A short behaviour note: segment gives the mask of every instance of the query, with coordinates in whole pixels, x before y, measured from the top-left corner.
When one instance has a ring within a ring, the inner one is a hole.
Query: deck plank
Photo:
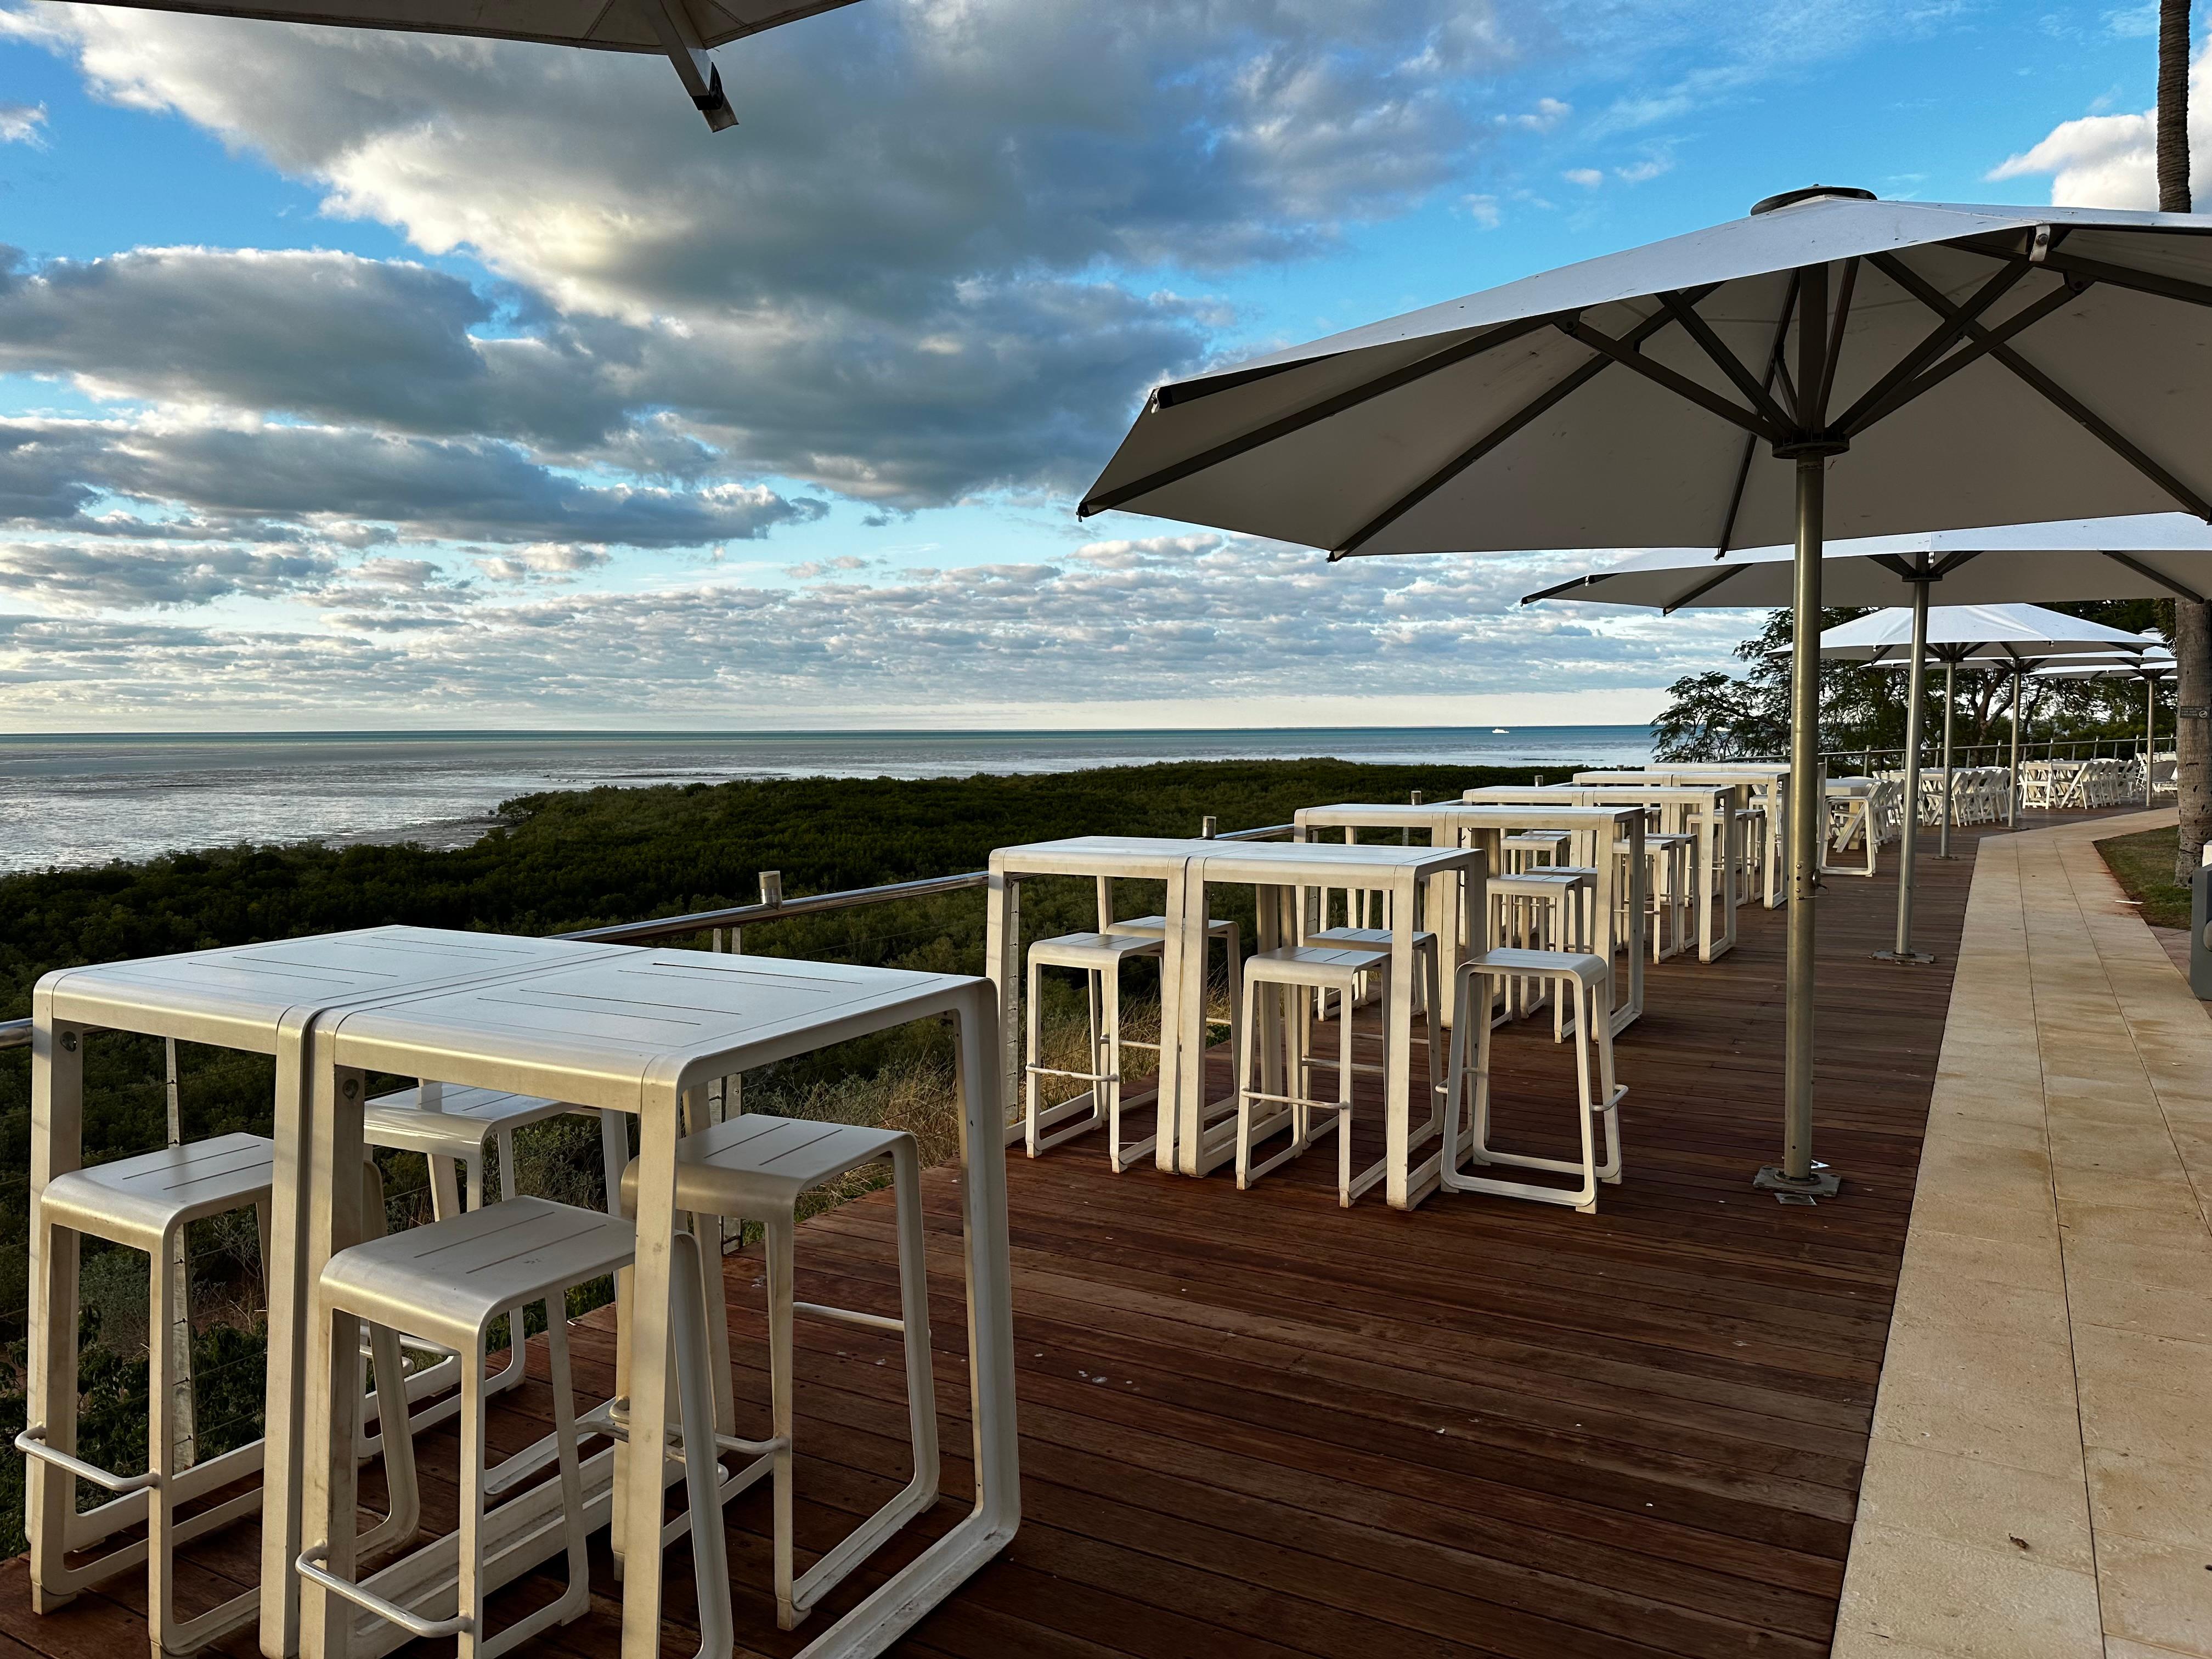
[[[1831,1638],[1972,861],[1923,862],[1917,937],[1944,960],[1905,970],[1870,960],[1890,940],[1893,884],[1835,878],[1822,901],[1818,1148],[1845,1176],[1841,1200],[1788,1207],[1750,1191],[1749,1175],[1779,1152],[1783,917],[1747,907],[1738,949],[1713,965],[1678,959],[1650,970],[1646,1016],[1619,1041],[1626,1178],[1590,1216],[1508,1200],[1444,1194],[1404,1215],[1373,1198],[1340,1211],[1327,1147],[1242,1194],[1224,1171],[1202,1182],[1142,1169],[1114,1177],[1091,1140],[1008,1163],[1026,1515],[1014,1544],[895,1650],[955,1659],[1266,1659],[1486,1655],[1505,1659],[1820,1655]],[[904,1480],[903,1388],[896,1344],[878,1334],[799,1322],[799,1541],[821,1549]],[[941,1170],[925,1176],[945,1497],[799,1634],[773,1630],[764,1490],[729,1510],[744,1652],[785,1656],[963,1513],[969,1473],[957,1180]],[[801,1231],[799,1295],[890,1314],[897,1308],[888,1194],[817,1217]],[[36,1620],[21,1561],[0,1568],[0,1649],[72,1659],[143,1642],[135,1584]],[[1534,1150],[1571,1133],[1571,1052],[1532,1026],[1502,1035],[1496,1070],[1501,1139]],[[741,1416],[765,1412],[758,1262],[742,1254],[726,1264]],[[592,1609],[543,1645],[578,1659],[608,1659],[619,1640],[619,1589],[597,1543]],[[499,1403],[492,1438],[511,1448],[540,1433],[550,1410],[537,1343],[532,1382]],[[614,1343],[606,1310],[576,1330],[579,1387],[610,1389]],[[449,1430],[423,1440],[426,1517],[450,1524],[453,1443]],[[696,1641],[687,1561],[671,1559],[666,1651],[688,1656]],[[252,1527],[201,1546],[199,1571],[215,1583],[252,1571]],[[1354,1137],[1357,1157],[1380,1147],[1371,1109]]]

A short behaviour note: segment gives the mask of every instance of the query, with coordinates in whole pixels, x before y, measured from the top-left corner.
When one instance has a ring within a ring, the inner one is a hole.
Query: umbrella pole
[[[1794,576],[1790,822],[1791,888],[1788,911],[1785,1051],[1785,1138],[1783,1164],[1761,1169],[1753,1184],[1790,1200],[1836,1193],[1839,1178],[1816,1166],[1812,1156],[1815,945],[1816,930],[1815,883],[1821,866],[1827,816],[1819,749],[1820,621],[1826,453],[1796,454],[1797,533]]]
[[[1903,964],[1932,963],[1934,957],[1913,951],[1911,945],[1919,793],[1923,711],[1924,702],[1926,640],[1930,582],[1923,580],[1914,583],[1911,655],[1908,675],[1904,794],[1898,870],[1896,928],[1893,951],[1875,953],[1875,959]],[[1868,832],[1875,833],[1870,821]]]
[[[2146,677],[2146,740],[2145,760],[2146,775],[2144,805],[2147,810],[2153,805],[2154,796],[2153,780],[2155,745],[2155,702],[2156,678]]]
[[[2024,678],[2020,665],[2014,664],[2014,693],[2012,701],[2011,776],[2008,803],[2008,829],[2018,829],[2018,809],[2021,793],[2021,708]]]
[[[1950,850],[1953,811],[1954,769],[1954,713],[1955,693],[1955,661],[1946,660],[1946,670],[1942,747],[1943,785],[1938,857],[1948,860],[1953,856]]]

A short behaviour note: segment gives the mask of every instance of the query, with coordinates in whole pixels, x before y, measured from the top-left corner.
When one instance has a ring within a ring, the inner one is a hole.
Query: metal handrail
[[[983,888],[988,884],[988,870],[848,890],[561,933],[550,937],[581,942],[641,944],[725,927],[748,926],[766,921]],[[1209,839],[1244,842],[1285,838],[1294,833],[1294,825],[1285,823],[1208,836]],[[0,1050],[31,1045],[33,1021],[26,1018],[0,1023]]]

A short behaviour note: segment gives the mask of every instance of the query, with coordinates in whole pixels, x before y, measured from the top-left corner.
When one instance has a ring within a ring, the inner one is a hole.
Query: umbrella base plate
[[[1789,1177],[1779,1166],[1765,1166],[1759,1171],[1753,1182],[1755,1190],[1773,1192],[1782,1202],[1807,1202],[1838,1194],[1840,1185],[1840,1176],[1820,1169],[1802,1180]]]
[[[1905,965],[1931,964],[1937,960],[1934,955],[1915,951],[1897,952],[1893,950],[1872,953],[1872,960]]]

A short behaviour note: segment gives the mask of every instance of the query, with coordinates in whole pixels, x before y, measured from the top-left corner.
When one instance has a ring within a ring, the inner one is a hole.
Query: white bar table
[[[1468,791],[1468,799],[1491,802],[1563,798],[1589,806],[1637,806],[1659,812],[1668,826],[1697,836],[1697,890],[1700,960],[1708,963],[1734,947],[1737,938],[1736,871],[1740,860],[1741,827],[1734,812],[1735,787],[1644,784],[1626,787],[1565,785],[1527,788],[1499,786]],[[1720,919],[1717,925],[1712,915],[1715,897],[1720,900]]]
[[[1624,805],[1579,805],[1571,787],[1532,787],[1528,790],[1502,790],[1503,801],[1493,801],[1488,790],[1468,790],[1467,801],[1443,801],[1437,805],[1342,805],[1308,808],[1297,817],[1316,827],[1394,830],[1397,827],[1429,827],[1429,833],[1489,854],[1486,874],[1504,875],[1504,838],[1522,830],[1559,830],[1590,852],[1590,867],[1597,870],[1597,951],[1611,963],[1626,945],[1629,970],[1613,975],[1613,1036],[1635,1024],[1644,1012],[1644,915],[1649,886],[1644,863],[1644,811]],[[1484,945],[1489,945],[1489,906],[1484,902]],[[1621,931],[1621,898],[1627,900],[1628,931]],[[1612,852],[1618,842],[1629,846],[1625,854]]]
[[[33,1213],[48,1182],[82,1166],[83,1041],[93,1030],[119,1030],[276,1057],[274,1113],[278,1146],[267,1277],[270,1316],[264,1480],[261,1647],[270,1659],[297,1652],[296,1606],[301,1331],[293,1316],[303,1286],[305,1200],[297,1163],[285,1159],[286,1131],[301,1127],[306,1079],[300,1040],[311,1020],[331,1009],[605,956],[623,948],[409,927],[390,927],[57,970],[40,978],[33,995],[31,1205]],[[47,1425],[52,1444],[74,1450],[76,1351],[40,1352],[48,1300],[76,1303],[78,1249],[72,1235],[47,1262],[40,1261],[40,1230],[30,1237],[30,1376],[27,1420]],[[113,1518],[114,1504],[75,1517],[72,1482],[34,1461],[26,1468],[33,1532],[81,1549],[137,1517]],[[37,1588],[45,1549],[33,1550],[33,1604],[45,1600]],[[340,1184],[359,1203],[360,1180]]]
[[[1385,1111],[1388,1200],[1393,1207],[1409,1208],[1437,1187],[1438,1153],[1413,1169],[1412,1038],[1415,965],[1413,935],[1425,919],[1440,940],[1463,929],[1473,934],[1486,908],[1486,854],[1480,848],[1349,846],[1327,843],[1212,842],[1190,860],[1183,926],[1191,938],[1205,938],[1207,885],[1218,882],[1260,888],[1260,949],[1295,939],[1302,892],[1309,887],[1364,889],[1390,895],[1392,996],[1387,1043],[1390,1079]],[[1199,1176],[1234,1156],[1234,1126],[1222,1126],[1210,1139],[1206,1134],[1194,1088],[1178,1100],[1177,1162],[1183,1173]],[[1188,949],[1182,960],[1186,980],[1178,1003],[1188,1029],[1194,1012],[1203,1021],[1202,985],[1188,981],[1195,952]],[[1420,901],[1425,887],[1433,900],[1425,919]],[[1438,1097],[1424,1083],[1433,1119]],[[1185,1042],[1203,1040],[1202,1023],[1194,1036],[1186,1028]],[[1455,917],[1446,908],[1455,898],[1460,908]]]
[[[1018,1474],[1001,1106],[993,1055],[998,1001],[984,979],[694,951],[629,949],[615,957],[510,980],[339,1011],[314,1022],[310,1033],[311,1143],[280,1130],[279,1150],[326,1176],[360,1160],[365,1072],[380,1070],[547,1097],[640,1116],[637,1249],[623,1343],[630,1402],[629,1446],[661,1447],[666,1431],[677,1148],[683,1099],[712,1080],[928,1017],[953,1017],[963,1118],[960,1156],[977,1498],[973,1510],[802,1650],[812,1659],[878,1654],[1005,1546],[1019,1523]],[[330,1571],[350,1577],[355,1507],[353,1345],[336,1320],[307,1333],[307,1420],[334,1449],[329,1464],[306,1471],[304,1534],[330,1546]],[[625,1553],[623,1659],[659,1659],[664,1555],[649,1525],[646,1542]],[[589,1490],[594,1525],[601,1502],[635,1517],[660,1515],[666,1462],[622,1449]],[[308,1659],[332,1655],[353,1608],[309,1584],[301,1590],[301,1652]],[[307,1265],[313,1272],[359,1236],[359,1217],[339,1181],[311,1227]],[[435,1602],[452,1581],[402,1587],[377,1574],[368,1584]],[[517,1539],[511,1560],[560,1548],[557,1526],[542,1543]],[[386,1625],[392,1639],[356,1645],[386,1651],[406,1638]],[[720,1534],[720,1510],[694,1522]]]
[[[1786,765],[1766,765],[1759,761],[1720,761],[1711,765],[1655,765],[1650,772],[1680,783],[1744,783],[1750,786],[1753,801],[1767,820],[1766,854],[1760,859],[1760,874],[1767,909],[1779,909],[1790,901],[1790,771]]]
[[[1161,969],[1163,1003],[1155,1162],[1161,1170],[1177,1169],[1176,1133],[1183,1116],[1204,1114],[1205,1038],[1203,978],[1206,954],[1202,930],[1193,945],[1186,918],[1186,874],[1190,859],[1222,844],[1204,839],[1090,836],[997,849],[989,860],[986,953],[987,974],[997,991],[1000,1012],[1000,1090],[1008,1102],[1022,1099],[1024,975],[1021,952],[1020,888],[1024,878],[1050,877],[1164,881],[1166,927]],[[1193,1010],[1183,1009],[1178,993],[1187,976],[1186,952],[1195,951],[1199,998]],[[1187,1114],[1182,1098],[1187,1085],[1192,1099]],[[1017,1132],[1009,1126],[1000,1132],[1009,1142]]]
[[[1358,830],[1426,830],[1432,847],[1476,847],[1486,852],[1485,875],[1504,874],[1503,837],[1522,830],[1554,830],[1595,841],[1630,840],[1627,947],[1632,965],[1615,988],[1614,1030],[1616,1035],[1642,1012],[1646,872],[1642,852],[1643,814],[1632,809],[1563,805],[1558,795],[1547,793],[1544,801],[1526,807],[1445,802],[1418,805],[1378,803],[1347,803],[1301,809],[1294,815],[1295,835],[1310,842],[1316,830],[1343,830],[1348,840]],[[1610,961],[1623,942],[1619,934],[1620,865],[1609,857],[1600,857],[1594,905],[1598,914],[1599,948]],[[1446,1023],[1455,1018],[1455,971],[1463,942],[1438,929],[1447,956],[1439,965],[1446,992]],[[1487,897],[1475,909],[1479,921],[1466,937],[1474,948],[1489,948]]]
[[[1822,825],[1820,873],[1875,878],[1879,871],[1879,827],[1875,809],[1881,786],[1876,779],[1863,776],[1840,776],[1826,779],[1825,799],[1830,811],[1839,805],[1844,808],[1840,836],[1827,824]],[[1863,867],[1829,862],[1828,854],[1859,830],[1863,831],[1864,857]]]

